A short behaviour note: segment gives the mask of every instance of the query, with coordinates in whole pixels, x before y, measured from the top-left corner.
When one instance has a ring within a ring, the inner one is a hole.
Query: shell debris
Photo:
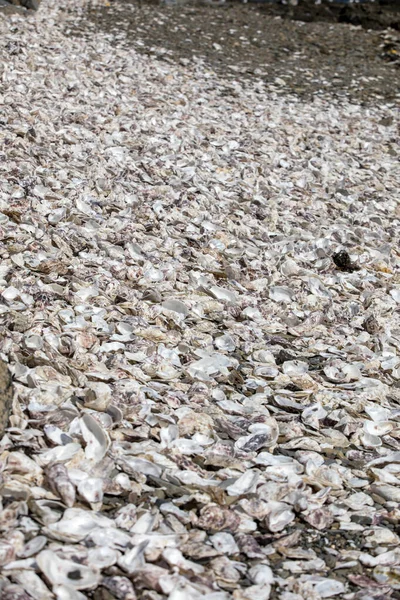
[[[112,600],[297,600],[390,598],[399,589],[400,543],[400,368],[399,163],[389,148],[395,136],[396,113],[393,106],[362,106],[322,95],[309,104],[278,94],[266,84],[234,82],[235,95],[220,95],[221,81],[200,62],[179,65],[137,54],[119,38],[89,29],[80,38],[64,35],[72,20],[82,18],[88,6],[85,0],[70,0],[66,13],[56,0],[43,0],[37,15],[0,17],[0,71],[2,83],[0,143],[0,433],[0,596],[5,599]],[[394,117],[391,127],[379,124],[388,115]],[[7,47],[16,42],[21,51],[8,54]]]

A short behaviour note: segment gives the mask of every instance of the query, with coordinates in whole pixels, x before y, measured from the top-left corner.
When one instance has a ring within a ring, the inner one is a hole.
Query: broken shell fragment
[[[98,462],[105,456],[109,446],[109,442],[108,435],[95,419],[88,414],[85,414],[80,421],[80,424],[83,436],[87,445],[85,451],[86,457],[90,460]]]

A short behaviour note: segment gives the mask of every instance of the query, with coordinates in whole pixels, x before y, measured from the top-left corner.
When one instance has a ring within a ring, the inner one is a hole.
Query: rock
[[[5,8],[5,9],[13,7],[20,7],[33,10],[38,10],[40,4],[40,0],[0,0],[0,8]]]
[[[2,15],[7,14],[5,15],[18,14],[24,13],[26,12],[24,8],[20,6],[17,6],[12,4],[6,0],[0,0],[0,12]]]
[[[20,0],[20,4],[26,8],[29,9],[34,10],[38,10],[40,3],[41,0]]]
[[[332,259],[335,265],[339,270],[344,271],[351,272],[355,271],[360,268],[352,262],[349,253],[343,250],[332,255]]]

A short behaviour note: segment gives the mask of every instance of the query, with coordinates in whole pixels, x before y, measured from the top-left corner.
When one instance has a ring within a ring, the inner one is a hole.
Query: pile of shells
[[[138,55],[111,37],[89,30],[80,40],[64,36],[69,22],[85,13],[85,0],[71,0],[66,13],[55,0],[44,0],[36,17],[0,16],[1,113],[0,118],[0,358],[8,363],[15,389],[11,418],[0,444],[0,595],[3,600],[317,600],[334,597],[352,600],[395,598],[400,585],[400,335],[399,174],[395,107],[351,105],[323,96],[308,104],[278,95],[264,83],[223,82],[199,62],[190,68]]]

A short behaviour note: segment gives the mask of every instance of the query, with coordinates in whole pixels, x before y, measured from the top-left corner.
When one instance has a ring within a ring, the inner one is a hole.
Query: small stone
[[[332,255],[332,259],[337,268],[343,271],[347,272],[351,272],[355,271],[360,268],[352,262],[350,256],[347,251],[343,250],[339,252]]]

